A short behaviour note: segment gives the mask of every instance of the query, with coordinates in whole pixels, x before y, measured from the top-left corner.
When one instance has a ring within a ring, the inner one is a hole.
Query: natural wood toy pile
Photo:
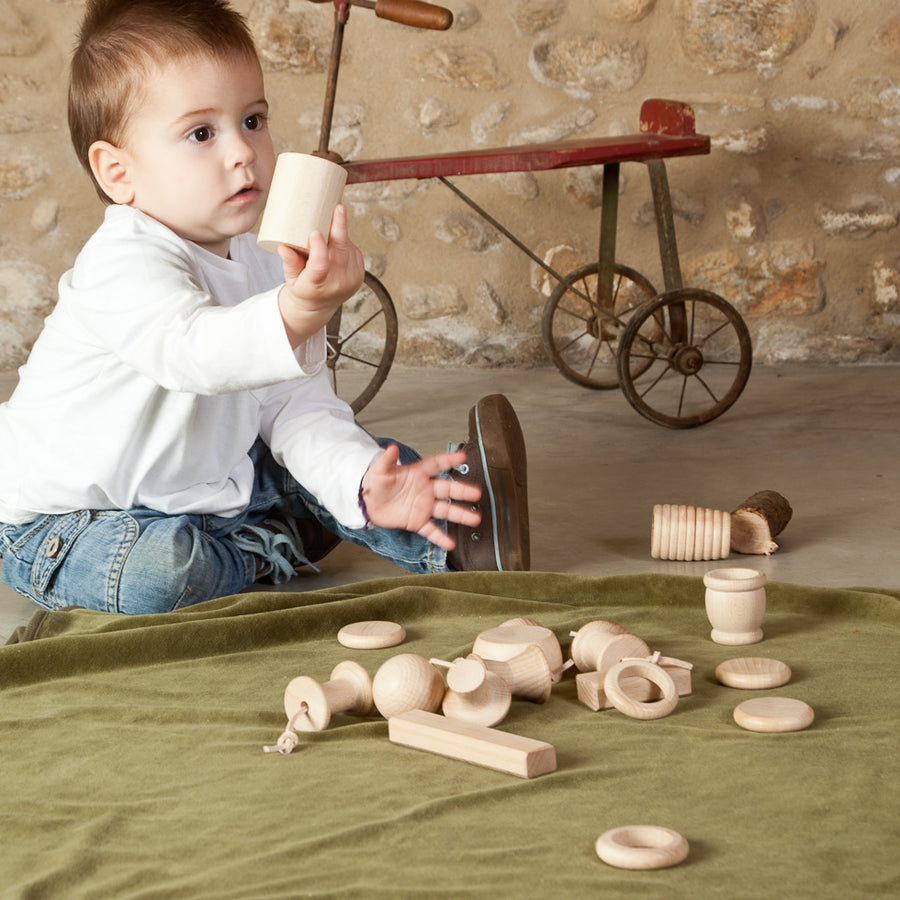
[[[680,696],[690,695],[692,663],[654,653],[643,640],[616,623],[595,619],[573,632],[567,661],[555,633],[531,619],[515,618],[477,635],[470,654],[450,660],[399,652],[382,663],[372,678],[361,664],[350,659],[337,664],[324,684],[304,675],[293,679],[284,692],[284,707],[289,723],[276,744],[263,749],[288,755],[300,741],[297,732],[324,731],[335,714],[366,716],[376,710],[387,719],[390,741],[530,779],[557,769],[554,745],[494,728],[508,713],[513,697],[544,704],[569,667],[576,669],[577,700],[592,711],[614,708],[635,719],[652,720],[672,713]],[[707,613],[713,627],[710,638],[719,644],[748,644],[762,640],[761,622],[765,611],[765,576],[751,569],[719,569],[705,575]],[[608,865],[645,870],[675,865],[687,857],[689,845],[682,835],[661,826],[640,825],[615,828],[597,838],[596,852]],[[814,711],[802,701],[778,696],[753,698],[737,705],[732,718],[743,729],[766,732],[799,731],[814,721]],[[787,684],[792,674],[786,663],[766,658],[746,657],[726,660],[716,668],[716,679],[727,687],[758,690]],[[405,630],[397,623],[375,621],[346,624],[337,635],[341,645],[360,650],[391,647],[405,640]]]
[[[323,684],[305,675],[293,679],[285,689],[284,704],[289,724],[276,745],[265,749],[289,754],[298,743],[297,733],[327,729],[333,714],[368,715],[375,710],[388,720],[390,741],[529,778],[556,770],[556,750],[551,744],[495,730],[509,712],[513,697],[544,704],[567,669],[576,667],[578,699],[592,711],[614,708],[639,719],[658,719],[674,710],[679,695],[690,694],[690,663],[653,654],[645,642],[613,622],[593,621],[572,634],[571,657],[565,662],[558,637],[549,629],[532,620],[517,617],[477,635],[470,654],[450,661],[402,652],[384,661],[372,678],[360,663],[348,660],[337,665]],[[406,639],[402,626],[388,622],[362,622],[343,627],[337,638],[344,645],[358,649],[391,647]]]

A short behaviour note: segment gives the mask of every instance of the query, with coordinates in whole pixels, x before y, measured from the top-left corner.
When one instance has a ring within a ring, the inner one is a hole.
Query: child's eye
[[[264,114],[253,114],[248,116],[244,120],[244,126],[247,130],[252,131],[263,129],[266,120]]]
[[[190,135],[190,140],[200,143],[206,142],[212,139],[212,130],[206,126],[200,126],[192,131]]]

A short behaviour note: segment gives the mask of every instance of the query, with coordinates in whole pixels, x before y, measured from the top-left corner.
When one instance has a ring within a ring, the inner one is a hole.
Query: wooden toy
[[[723,511],[684,505],[656,504],[653,508],[651,531],[651,555],[653,559],[676,560],[713,560],[726,558],[730,555],[731,537],[731,521],[729,513]]]
[[[508,685],[513,696],[540,703],[545,702],[550,696],[554,679],[547,658],[537,646],[533,645],[506,661],[485,660],[473,653],[469,657],[480,660],[488,670],[500,676]]]
[[[367,671],[356,662],[346,661],[339,664],[332,670],[329,681],[322,684],[307,676],[300,676],[289,682],[284,695],[284,706],[289,722],[289,727],[301,731],[321,731],[327,728],[333,713],[351,713],[357,715],[368,715],[373,708],[372,680]]]
[[[614,867],[636,870],[647,870],[671,867],[683,861],[689,853],[689,845],[686,839],[678,832],[660,826],[646,825],[620,826],[605,832],[596,840],[596,851],[601,860]]]
[[[613,665],[625,657],[650,657],[649,647],[644,641],[628,632],[620,626],[601,620],[585,624],[578,631],[572,633],[573,638],[570,648],[570,654],[579,672],[599,671],[604,674]]]
[[[779,547],[772,539],[781,532],[791,519],[792,510],[787,500],[775,491],[766,490],[753,494],[731,513],[731,549],[739,553],[769,555]]]
[[[408,653],[395,656],[385,661],[377,671],[373,680],[374,703],[381,715],[388,718],[416,708],[434,712],[441,707],[444,693],[444,681],[439,671],[423,656]]]
[[[767,658],[748,657],[726,660],[717,666],[715,672],[718,682],[730,687],[749,690],[774,688],[788,683],[793,675],[789,666],[780,661]]]
[[[543,627],[538,622],[533,619],[525,617],[517,617],[505,621],[498,627],[511,627],[523,625]]]
[[[402,626],[396,623],[387,621],[363,621],[348,624],[342,627],[337,634],[337,640],[345,647],[356,649],[378,649],[390,647],[402,643],[406,636],[406,631]]]
[[[713,628],[709,636],[716,643],[727,645],[739,645],[755,643],[763,639],[761,626],[766,610],[765,574],[749,568],[725,568],[708,571],[704,576],[706,614]]]
[[[576,676],[576,685],[578,700],[590,709],[596,711],[613,708],[614,704],[606,695],[604,689],[605,672],[585,672]],[[679,697],[690,695],[692,691],[691,663],[660,656],[656,652],[647,660],[660,666],[672,679]],[[642,702],[661,700],[664,693],[657,684],[639,675],[624,675],[619,678],[620,689],[632,700]]]
[[[741,727],[750,731],[766,733],[785,733],[806,729],[813,723],[815,716],[813,709],[803,701],[784,697],[763,697],[747,700],[737,706],[733,713],[734,721]]]
[[[308,251],[310,233],[318,230],[328,241],[333,211],[340,201],[348,174],[344,167],[321,157],[299,153],[280,153],[277,159],[271,185],[259,229],[258,244],[268,250],[275,252],[279,244],[286,244],[302,252]]]
[[[486,660],[507,661],[521,653],[530,646],[536,646],[545,654],[555,681],[561,677],[563,669],[563,658],[559,641],[551,630],[539,625],[525,624],[505,624],[480,633],[475,640],[472,652]]]
[[[489,727],[500,723],[509,711],[511,703],[511,691],[509,685],[498,675],[489,671],[481,660],[477,658],[459,658],[452,662],[435,659],[430,661],[433,665],[448,668],[447,679],[448,689],[443,697],[442,710],[445,716]]]
[[[552,744],[419,710],[413,710],[390,718],[388,722],[389,738],[392,742],[526,778],[530,778],[556,771],[556,752]]]
[[[621,661],[608,670],[605,676],[603,688],[606,696],[617,709],[630,717],[647,720],[664,717],[673,711],[678,702],[678,693],[672,678],[662,667],[647,660],[634,660],[630,659]],[[636,673],[656,684],[661,690],[663,698],[650,702],[636,700],[625,692],[619,679],[626,673]]]

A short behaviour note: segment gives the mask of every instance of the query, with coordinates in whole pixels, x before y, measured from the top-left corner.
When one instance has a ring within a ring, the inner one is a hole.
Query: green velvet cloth
[[[723,647],[710,641],[701,579],[655,575],[590,578],[538,573],[460,574],[382,580],[306,593],[248,593],[160,616],[128,617],[71,609],[37,615],[14,643],[0,649],[0,755],[3,777],[0,897],[80,898],[507,897],[840,898],[898,896],[898,638],[900,611],[897,591],[825,589],[770,582],[763,643],[741,647]],[[571,671],[543,706],[518,699],[499,728],[554,744],[558,771],[529,780],[389,743],[384,719],[335,716],[326,732],[303,734],[292,755],[262,752],[284,731],[283,690],[300,673],[324,682],[338,661],[355,658],[370,672],[399,651],[449,658],[469,652],[478,633],[516,615],[530,617],[554,630],[566,648],[571,631],[596,618],[618,622],[661,653],[694,662],[693,690],[666,719],[639,721],[612,710],[594,713],[578,703]],[[688,860],[674,868],[644,872],[615,869],[598,860],[593,845],[603,831],[626,824],[657,824],[677,830],[691,842]],[[768,735],[743,731],[731,719],[737,703],[762,693],[800,698],[815,708],[816,721],[803,732]],[[790,664],[792,682],[769,692],[739,691],[716,684],[714,666],[732,656],[768,656]],[[342,624],[371,618],[401,622],[409,634],[403,646],[381,650],[347,650],[335,640]]]

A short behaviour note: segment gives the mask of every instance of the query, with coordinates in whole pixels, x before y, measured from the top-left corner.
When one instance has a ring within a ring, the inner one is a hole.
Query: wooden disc
[[[738,705],[733,712],[734,721],[741,727],[750,731],[765,733],[784,733],[802,730],[810,726],[814,720],[814,711],[809,705],[800,700],[782,697],[762,697],[748,700]]]
[[[635,870],[651,870],[673,866],[683,861],[689,853],[689,845],[686,839],[676,831],[659,826],[647,825],[621,826],[607,831],[597,839],[595,849],[601,860],[614,867]]]
[[[406,636],[405,629],[397,623],[386,621],[360,621],[343,626],[338,632],[337,639],[345,647],[356,649],[377,649],[390,647],[402,643]]]
[[[774,688],[788,683],[793,675],[789,665],[777,660],[757,657],[746,657],[726,660],[718,665],[715,671],[716,678],[720,683],[733,688],[752,690]]]

